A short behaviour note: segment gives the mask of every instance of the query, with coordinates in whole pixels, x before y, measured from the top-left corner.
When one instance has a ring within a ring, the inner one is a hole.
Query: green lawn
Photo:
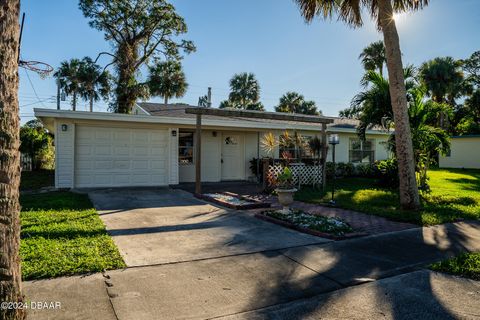
[[[22,224],[20,253],[22,260],[22,276],[24,280],[53,277],[100,271],[104,269],[112,269],[124,267],[125,265],[113,241],[105,231],[105,227],[86,195],[67,192],[54,192],[45,194],[27,195],[21,195],[21,202],[22,207],[21,218]]]
[[[438,169],[429,171],[431,194],[422,194],[422,209],[417,212],[404,212],[399,207],[399,200],[397,191],[378,187],[375,180],[363,178],[351,178],[337,179],[337,189],[335,196],[338,206],[344,208],[386,217],[395,220],[415,223],[421,225],[431,225],[455,221],[462,219],[480,219],[480,170],[470,170]],[[326,204],[331,198],[331,186],[330,182],[326,193],[312,188],[304,188],[296,193],[295,200],[321,204]]]
[[[473,279],[474,280],[480,280],[480,252],[476,253],[468,253],[462,254],[454,258],[437,263],[433,264],[430,268],[433,270],[443,272],[460,276]]]
[[[25,190],[34,190],[39,189],[42,187],[54,186],[54,170],[39,170],[37,171],[23,171],[21,174],[20,190],[24,191]]]

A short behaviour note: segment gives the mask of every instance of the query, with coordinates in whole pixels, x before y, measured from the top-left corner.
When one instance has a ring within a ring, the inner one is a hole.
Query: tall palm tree
[[[348,0],[295,0],[299,5],[302,14],[307,21],[312,21],[315,16],[322,16],[327,19],[337,13],[340,19],[354,27],[359,27],[363,25],[362,12],[369,12],[372,18],[376,20],[378,28],[382,31],[384,40],[387,67],[389,78],[393,112],[396,132],[395,136],[399,170],[400,190],[400,203],[403,209],[419,209],[420,203],[418,188],[416,183],[414,158],[407,107],[407,98],[403,74],[403,68],[398,34],[394,18],[394,12],[401,12],[421,9],[428,4],[428,0],[380,0],[370,1]]]
[[[279,100],[279,104],[275,107],[275,111],[278,112],[295,113],[312,115],[316,115],[320,114],[317,109],[314,101],[305,101],[304,96],[298,93],[294,92],[286,92]]]
[[[359,55],[359,59],[361,59],[363,66],[365,70],[369,71],[377,69],[379,73],[383,76],[383,69],[385,62],[386,64],[385,47],[382,41],[377,41],[372,43],[363,49],[362,53]]]
[[[21,287],[21,275],[19,251],[20,240],[19,193],[20,174],[19,131],[18,78],[19,34],[19,20],[20,0],[0,0],[0,60],[0,157],[0,286],[0,302],[22,302],[23,298]],[[8,309],[1,307],[0,312],[0,319],[24,319],[26,313],[20,308]]]
[[[109,93],[111,89],[110,84],[111,77],[108,71],[102,71],[101,67],[93,62],[91,58],[86,57],[81,61],[81,65],[79,69],[79,78],[80,84],[79,93],[82,98],[89,101],[89,108],[91,113],[93,110],[93,103],[101,98],[107,98]]]
[[[167,61],[159,63],[150,68],[150,73],[147,81],[150,90],[150,94],[154,96],[159,96],[164,98],[164,103],[168,104],[169,99],[174,97],[179,98],[183,97],[186,93],[188,86],[185,74],[182,69],[181,63],[173,60],[167,60]]]
[[[249,105],[257,104],[260,98],[260,86],[258,81],[253,73],[241,73],[239,74],[235,74],[230,81],[230,87],[231,91],[229,95],[229,100],[233,103],[235,107],[242,109],[247,109]]]
[[[433,100],[439,103],[448,102],[449,98],[454,97],[459,86],[463,82],[464,78],[461,68],[461,62],[455,60],[451,57],[438,57],[422,64],[419,70],[419,75],[422,82],[426,87]]]
[[[451,57],[439,57],[421,64],[419,75],[422,82],[424,84],[433,100],[438,103],[448,103],[452,109],[455,105],[455,100],[468,91],[468,87],[464,81],[464,77],[461,68],[461,62],[455,60]],[[446,128],[445,113],[441,113],[439,119],[439,124],[441,128]]]
[[[77,101],[81,86],[80,72],[82,65],[82,61],[78,59],[72,59],[68,61],[63,61],[58,69],[54,74],[54,77],[56,77],[61,89],[64,91],[67,96],[72,96],[72,107],[73,111],[76,111]]]

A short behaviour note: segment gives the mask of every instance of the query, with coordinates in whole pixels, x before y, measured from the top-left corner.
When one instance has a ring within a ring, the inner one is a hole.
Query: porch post
[[[197,114],[196,117],[196,121],[195,142],[195,194],[200,195],[201,193],[201,114]]]
[[[321,133],[322,139],[322,162],[321,160],[322,168],[322,187],[324,191],[326,188],[326,166],[328,149],[327,136],[326,131],[327,127],[327,123],[322,123],[322,135]]]

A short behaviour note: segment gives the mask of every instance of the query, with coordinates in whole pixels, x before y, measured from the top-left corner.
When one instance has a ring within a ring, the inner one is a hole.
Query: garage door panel
[[[150,149],[151,155],[161,157],[165,157],[166,155],[166,147],[163,146],[159,147],[153,147]]]
[[[129,156],[130,154],[130,149],[128,145],[124,145],[126,146],[118,146],[114,147],[114,154],[117,156]]]
[[[121,186],[155,186],[168,184],[168,130],[162,130],[107,128],[83,126],[77,125],[76,132],[75,171],[75,187],[98,187]]]

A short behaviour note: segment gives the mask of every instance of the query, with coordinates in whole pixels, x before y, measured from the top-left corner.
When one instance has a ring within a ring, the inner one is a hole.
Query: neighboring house
[[[445,156],[440,156],[439,161],[439,166],[442,168],[471,168],[480,169],[480,135],[466,135],[464,136],[457,136],[451,137],[451,148],[450,153]]]
[[[106,187],[127,186],[157,186],[172,185],[184,182],[194,182],[196,156],[194,142],[195,115],[185,113],[185,108],[189,105],[167,105],[152,103],[139,103],[132,115],[95,112],[87,112],[46,109],[35,109],[35,114],[55,136],[56,154],[55,187],[62,188]],[[261,146],[260,140],[265,133],[272,132],[278,137],[287,129],[291,133],[295,130],[307,138],[320,135],[321,127],[315,124],[245,118],[230,118],[204,115],[202,119],[202,182],[214,182],[228,180],[247,180],[253,178],[249,162],[252,158],[268,156]],[[328,126],[327,133],[339,133],[340,144],[336,146],[336,162],[367,163],[388,158],[388,154],[385,144],[389,134],[378,130],[368,130],[366,142],[361,142],[356,135],[356,121],[338,118],[334,118],[334,123]],[[274,156],[278,159],[281,151],[277,147]],[[330,150],[327,160],[331,160]]]

